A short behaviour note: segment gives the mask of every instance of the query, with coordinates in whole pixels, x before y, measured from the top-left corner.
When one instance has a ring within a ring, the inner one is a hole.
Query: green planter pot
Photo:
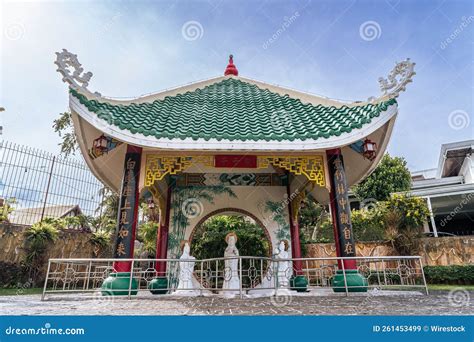
[[[299,275],[300,276],[292,276],[290,280],[290,286],[291,290],[294,290],[298,292],[306,292],[307,290],[308,283],[307,279],[303,276]]]
[[[166,294],[168,291],[168,278],[166,277],[160,277],[153,279],[150,283],[148,289],[149,287],[150,292],[155,295],[160,294]]]
[[[106,278],[101,287],[101,292],[103,296],[122,296],[129,295],[129,286],[131,290],[130,293],[132,295],[136,295],[138,291],[138,281],[132,277],[131,288],[130,285],[130,272],[118,272],[116,273],[112,273]]]
[[[360,274],[357,270],[351,270],[345,270],[346,275],[346,279],[348,292],[367,292],[367,288],[368,284],[367,279]],[[332,280],[332,286],[334,292],[346,292],[344,278],[344,274],[342,270],[337,270],[336,274]]]

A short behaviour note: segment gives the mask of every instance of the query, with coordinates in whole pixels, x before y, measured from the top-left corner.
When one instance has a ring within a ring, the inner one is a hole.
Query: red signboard
[[[257,168],[257,157],[253,155],[215,155],[215,167],[218,168]]]

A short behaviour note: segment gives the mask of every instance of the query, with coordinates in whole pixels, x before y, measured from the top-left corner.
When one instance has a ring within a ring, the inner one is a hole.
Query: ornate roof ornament
[[[226,76],[231,75],[238,76],[238,71],[236,67],[233,63],[233,57],[232,53],[229,57],[229,63],[226,68],[224,74]]]
[[[77,90],[81,90],[98,97],[102,96],[99,92],[92,93],[87,89],[90,80],[93,75],[92,72],[84,72],[82,65],[78,60],[77,55],[74,54],[63,48],[62,52],[56,52],[57,57],[55,63],[58,67],[57,71],[63,76],[62,81],[69,84],[70,87]]]
[[[415,63],[411,62],[408,57],[405,61],[399,62],[396,65],[392,70],[388,76],[388,80],[381,77],[379,79],[380,86],[382,91],[391,98],[395,98],[399,96],[399,93],[406,90],[406,85],[412,81],[412,77],[416,74],[414,70]]]

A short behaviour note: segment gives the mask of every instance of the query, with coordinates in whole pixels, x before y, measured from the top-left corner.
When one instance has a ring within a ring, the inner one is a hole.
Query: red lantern
[[[97,151],[101,153],[105,153],[108,152],[108,141],[107,137],[103,134],[101,136],[93,141],[93,148]]]
[[[372,161],[375,159],[376,155],[376,143],[367,138],[366,138],[363,144],[363,156],[367,159],[371,161]]]

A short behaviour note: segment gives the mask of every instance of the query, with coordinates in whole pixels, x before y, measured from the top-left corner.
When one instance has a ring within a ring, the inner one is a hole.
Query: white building
[[[436,237],[440,231],[457,235],[469,235],[474,234],[474,162],[473,158],[474,140],[443,144],[441,148],[439,160],[437,168],[412,172],[413,185],[410,194],[425,198],[432,213],[429,224],[425,227],[426,231],[431,231]]]

